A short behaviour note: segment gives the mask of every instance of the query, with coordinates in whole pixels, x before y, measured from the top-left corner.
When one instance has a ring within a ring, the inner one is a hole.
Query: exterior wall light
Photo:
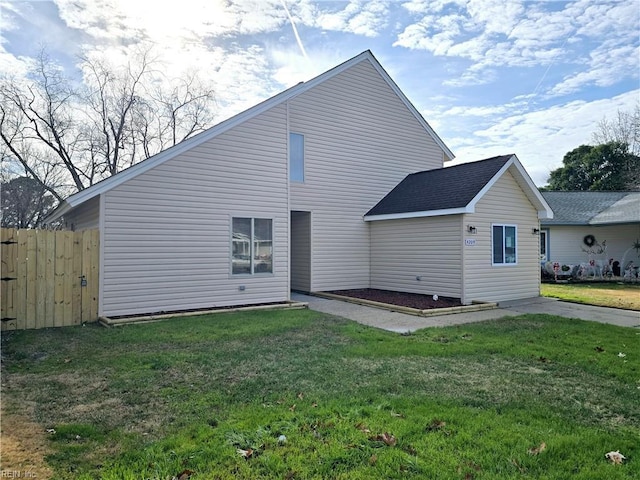
[[[475,226],[471,225],[467,225],[467,231],[472,234],[476,234],[477,232],[477,230]]]

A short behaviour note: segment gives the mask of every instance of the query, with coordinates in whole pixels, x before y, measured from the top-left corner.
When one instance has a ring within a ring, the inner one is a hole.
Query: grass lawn
[[[640,284],[627,284],[606,282],[608,283],[583,283],[549,284],[545,283],[541,284],[541,295],[547,297],[553,297],[572,302],[602,306],[627,309],[640,311]]]
[[[7,433],[25,436],[29,424],[33,435],[23,441],[41,442],[54,478],[65,479],[425,479],[637,479],[640,467],[640,332],[633,329],[540,315],[530,315],[456,327],[426,329],[411,335],[387,333],[309,310],[225,314],[106,329],[95,326],[3,333],[3,423],[21,415],[23,430]],[[617,449],[628,458],[621,466],[609,463],[603,455]]]

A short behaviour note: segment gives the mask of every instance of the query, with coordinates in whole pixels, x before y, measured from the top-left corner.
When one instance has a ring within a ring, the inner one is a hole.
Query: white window
[[[272,219],[234,217],[232,220],[232,237],[231,241],[232,253],[232,264],[231,268],[232,274],[246,274],[273,273],[273,240]]]
[[[290,180],[294,182],[304,182],[304,136],[297,133],[290,133],[289,145],[290,165]]]
[[[515,225],[492,225],[492,265],[500,265],[517,264],[517,230]]]

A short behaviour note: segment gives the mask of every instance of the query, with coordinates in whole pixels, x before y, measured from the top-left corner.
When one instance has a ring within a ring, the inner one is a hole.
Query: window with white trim
[[[232,217],[232,233],[231,246],[232,250],[231,269],[232,274],[250,274],[273,273],[273,219],[238,217]]]
[[[304,182],[304,137],[302,134],[294,133],[290,133],[289,138],[290,181],[297,182]]]
[[[517,264],[517,229],[515,225],[496,225],[492,225],[492,265],[502,265]]]

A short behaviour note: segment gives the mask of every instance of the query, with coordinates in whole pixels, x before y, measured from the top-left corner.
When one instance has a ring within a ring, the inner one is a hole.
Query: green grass
[[[193,479],[375,479],[379,478],[490,479],[530,478],[569,479],[636,479],[640,470],[640,332],[633,329],[547,316],[531,315],[456,327],[425,329],[409,336],[389,333],[311,311],[227,314],[108,329],[92,326],[3,334],[3,408],[10,413],[30,404],[34,421],[57,432],[47,438],[53,453],[46,458],[60,479],[169,479],[189,470]],[[624,465],[611,465],[603,456],[609,450],[619,450],[628,458]],[[537,456],[527,453],[544,442],[547,448]],[[239,454],[238,449],[253,451],[248,459]]]
[[[558,298],[567,301],[585,304],[634,310],[640,311],[640,284],[628,284],[607,282],[605,283],[597,283],[590,282],[586,283],[551,284],[543,283],[541,286],[541,296]]]

